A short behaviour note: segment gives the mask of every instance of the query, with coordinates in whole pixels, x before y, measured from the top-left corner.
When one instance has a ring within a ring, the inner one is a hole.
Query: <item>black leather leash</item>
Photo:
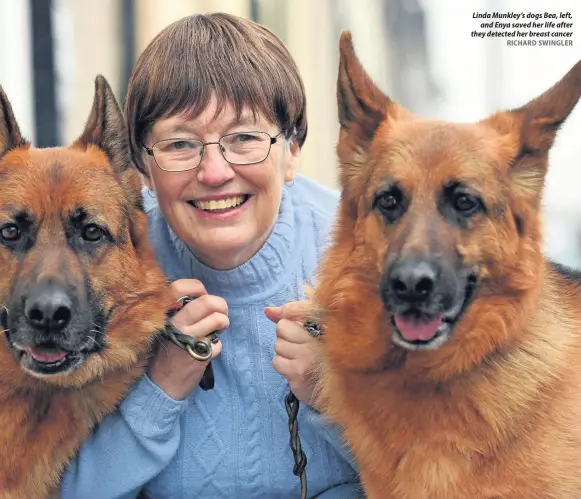
[[[285,398],[285,405],[288,416],[290,439],[290,445],[293,455],[295,463],[293,469],[293,473],[300,478],[301,494],[301,499],[307,499],[307,487],[306,472],[307,458],[302,448],[298,431],[298,415],[300,403],[291,390]],[[313,322],[306,322],[303,327],[313,338],[320,338],[323,334],[323,327]]]
[[[213,332],[205,337],[195,338],[191,336],[181,333],[171,322],[167,321],[163,335],[167,339],[180,348],[188,353],[193,359],[201,362],[205,362],[212,357],[212,344],[218,342],[218,332]],[[199,385],[202,390],[211,390],[214,386],[214,375],[211,361],[207,366]],[[172,317],[188,303],[195,299],[190,296],[184,296],[179,298],[174,306],[168,310],[167,314],[168,318]]]

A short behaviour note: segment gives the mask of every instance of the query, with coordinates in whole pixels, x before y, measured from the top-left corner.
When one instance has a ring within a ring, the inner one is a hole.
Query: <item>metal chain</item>
[[[291,390],[285,398],[285,405],[288,416],[290,437],[290,447],[294,458],[295,464],[293,468],[293,473],[300,478],[301,495],[301,499],[307,499],[307,489],[306,472],[307,458],[302,448],[298,431],[298,415],[300,403]],[[323,334],[323,327],[313,322],[306,322],[303,326],[310,335],[315,338],[320,338]]]

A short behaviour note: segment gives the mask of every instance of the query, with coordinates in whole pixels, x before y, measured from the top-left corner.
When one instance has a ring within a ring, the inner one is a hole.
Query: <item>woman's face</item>
[[[169,172],[161,170],[152,157],[144,153],[144,159],[150,175],[145,181],[151,189],[155,190],[159,205],[166,219],[174,232],[190,249],[199,260],[216,269],[231,269],[249,260],[260,248],[268,237],[276,221],[284,183],[293,179],[300,159],[300,149],[294,141],[287,142],[276,125],[269,122],[259,115],[256,120],[248,108],[237,121],[234,106],[228,105],[215,117],[217,103],[214,97],[203,113],[193,120],[180,116],[163,119],[155,123],[144,143],[148,147],[161,140],[176,138],[198,139],[204,142],[217,141],[226,134],[237,132],[265,131],[273,137],[278,135],[277,142],[271,145],[269,156],[260,163],[248,165],[236,165],[228,163],[222,155],[217,144],[206,145],[202,160],[197,168],[183,172]]]

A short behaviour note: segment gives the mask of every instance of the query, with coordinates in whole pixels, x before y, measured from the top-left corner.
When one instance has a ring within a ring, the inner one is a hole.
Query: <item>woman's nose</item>
[[[220,185],[234,177],[235,173],[231,166],[224,158],[220,150],[220,144],[209,144],[204,147],[202,159],[198,167],[198,181],[205,184],[213,186]]]

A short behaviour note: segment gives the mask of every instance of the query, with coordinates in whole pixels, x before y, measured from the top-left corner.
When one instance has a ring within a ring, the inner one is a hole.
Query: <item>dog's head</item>
[[[0,298],[0,330],[4,337],[0,346],[0,365],[19,363],[28,380],[39,378],[61,385],[81,385],[112,370],[127,370],[147,351],[154,333],[163,327],[167,306],[166,281],[155,261],[147,240],[147,219],[142,207],[141,182],[131,165],[127,135],[121,110],[106,80],[100,76],[96,78],[94,104],[85,128],[80,137],[69,147],[40,149],[32,147],[22,136],[7,97],[0,88]]]
[[[338,103],[340,126],[338,149],[342,195],[340,226],[353,240],[349,266],[361,275],[360,280],[378,285],[377,305],[383,308],[392,342],[407,350],[437,350],[456,332],[460,336],[474,325],[469,319],[477,300],[486,301],[489,315],[498,296],[516,296],[538,287],[541,256],[540,204],[549,152],[558,129],[575,106],[581,94],[581,62],[548,91],[519,109],[498,113],[474,124],[459,124],[421,119],[388,98],[370,79],[356,57],[349,32],[344,32],[341,39],[338,84]]]

